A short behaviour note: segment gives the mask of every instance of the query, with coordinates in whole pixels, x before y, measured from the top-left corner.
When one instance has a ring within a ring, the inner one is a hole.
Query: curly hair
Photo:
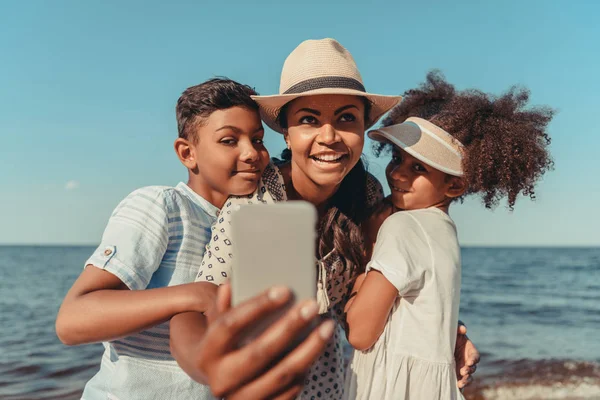
[[[554,111],[546,107],[527,108],[530,93],[527,89],[514,87],[501,96],[494,96],[474,89],[457,91],[438,70],[427,73],[426,81],[417,88],[406,91],[403,101],[383,121],[384,126],[402,123],[409,117],[419,117],[430,121],[448,132],[459,140],[466,147],[466,154],[463,160],[464,178],[467,184],[467,189],[461,200],[468,195],[479,195],[486,208],[494,208],[505,196],[511,211],[519,194],[535,199],[534,186],[545,172],[552,169],[554,165],[548,149],[551,140],[546,131],[548,125],[554,115]],[[392,148],[390,144],[374,143],[374,149],[377,156],[387,149]]]

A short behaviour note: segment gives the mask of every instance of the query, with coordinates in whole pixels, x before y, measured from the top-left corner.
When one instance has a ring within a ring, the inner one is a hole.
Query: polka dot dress
[[[332,318],[337,322],[334,336],[324,352],[310,370],[302,392],[298,398],[302,400],[317,399],[343,399],[343,394],[345,374],[343,352],[343,312],[346,296],[351,286],[354,276],[350,276],[350,269],[346,267],[340,255],[335,249],[320,260],[316,261],[318,267],[325,271],[324,281],[326,289],[326,299],[319,298],[320,306],[326,317]],[[231,196],[220,212],[216,223],[211,229],[212,240],[207,244],[205,254],[195,281],[207,281],[220,285],[228,280],[232,270],[233,259],[230,226],[231,216],[241,205],[265,203],[270,204],[287,200],[283,178],[277,166],[271,163],[265,170],[256,191],[250,196]],[[370,206],[383,199],[383,190],[376,178],[369,174],[367,185],[367,196]]]

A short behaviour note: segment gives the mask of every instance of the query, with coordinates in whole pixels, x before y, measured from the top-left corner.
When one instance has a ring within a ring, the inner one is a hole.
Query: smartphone
[[[232,245],[234,253],[233,274],[231,279],[232,291],[232,305],[237,305],[276,285],[284,285],[290,288],[293,294],[293,300],[285,307],[262,321],[258,321],[254,328],[245,334],[240,344],[244,344],[256,337],[286,312],[294,303],[306,299],[316,299],[316,274],[315,251],[317,212],[313,204],[302,201],[290,201],[276,204],[268,204],[245,205],[232,215]]]

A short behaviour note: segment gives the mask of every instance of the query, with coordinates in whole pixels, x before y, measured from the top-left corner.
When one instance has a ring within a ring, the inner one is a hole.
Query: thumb
[[[227,311],[231,308],[231,286],[229,283],[225,283],[218,288],[216,304],[217,311],[218,315]]]

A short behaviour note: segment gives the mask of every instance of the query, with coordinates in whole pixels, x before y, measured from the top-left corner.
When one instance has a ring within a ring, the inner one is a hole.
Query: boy
[[[193,381],[177,365],[169,351],[169,319],[176,314],[188,311],[205,312],[213,305],[217,287],[209,283],[192,283],[203,256],[205,245],[210,238],[210,228],[228,196],[249,194],[255,190],[261,175],[270,158],[262,142],[264,133],[257,106],[250,96],[256,94],[250,87],[225,79],[212,79],[187,89],[178,100],[176,110],[179,136],[175,142],[175,150],[180,160],[188,170],[188,182],[172,187],[151,186],[134,191],[119,204],[109,220],[100,245],[85,264],[84,270],[65,297],[56,321],[57,334],[64,344],[73,345],[103,341],[105,349],[99,372],[86,384],[82,399],[202,399],[211,397],[209,389]]]

